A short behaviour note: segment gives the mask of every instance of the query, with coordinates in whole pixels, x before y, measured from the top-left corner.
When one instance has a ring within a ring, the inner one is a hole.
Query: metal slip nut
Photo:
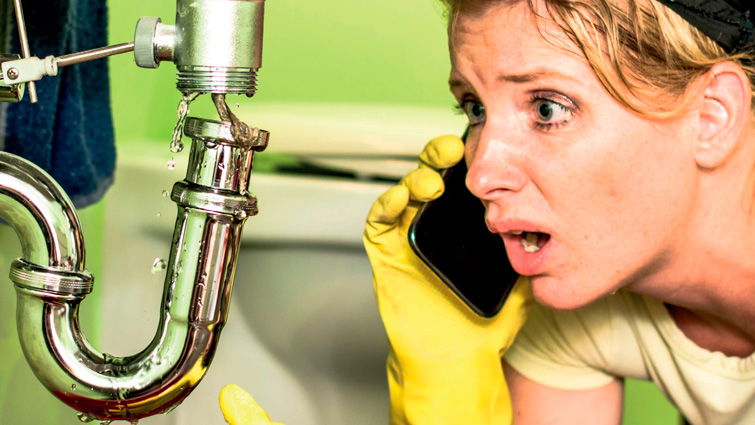
[[[92,291],[94,278],[89,271],[74,271],[45,267],[28,262],[23,259],[17,259],[11,264],[10,278],[18,289],[34,292],[52,298],[60,298],[83,297]]]
[[[233,215],[240,218],[256,215],[258,211],[256,198],[247,192],[243,194],[225,191],[217,191],[210,188],[190,183],[184,180],[175,183],[171,195],[171,199],[182,207],[187,207],[205,211],[217,214],[224,214]]]
[[[18,78],[19,77],[19,73],[18,69],[14,68],[10,68],[7,72],[7,77],[12,80],[14,80]]]

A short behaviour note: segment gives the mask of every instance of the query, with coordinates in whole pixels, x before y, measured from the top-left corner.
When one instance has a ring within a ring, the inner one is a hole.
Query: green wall
[[[258,92],[251,100],[245,97],[229,98],[228,103],[249,102],[263,108],[265,102],[305,101],[310,102],[356,102],[452,106],[453,99],[447,89],[449,62],[445,44],[445,26],[437,0],[385,0],[377,2],[337,0],[270,0],[266,2],[262,67],[258,74]],[[164,62],[157,70],[136,68],[130,55],[111,58],[111,78],[120,83],[113,85],[113,107],[119,144],[148,139],[169,140],[176,117],[176,108],[181,95],[175,88],[175,65]],[[110,2],[110,35],[112,44],[132,40],[135,22],[141,16],[159,16],[166,25],[175,23],[174,1],[132,1]],[[216,115],[208,98],[204,95],[192,104],[192,114],[211,117]]]

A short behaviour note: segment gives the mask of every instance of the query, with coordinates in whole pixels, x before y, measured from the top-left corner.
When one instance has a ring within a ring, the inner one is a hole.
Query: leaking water
[[[158,257],[154,260],[151,271],[153,275],[161,271],[165,270],[165,269],[167,265],[166,261],[163,259]]]
[[[219,93],[213,93],[211,96],[221,121],[230,122],[231,124],[230,132],[236,144],[244,150],[249,150],[256,139],[259,129],[253,129],[243,122],[234,114],[230,110],[226,102],[225,94]]]
[[[176,153],[181,152],[183,148],[182,138],[184,125],[189,113],[189,106],[192,101],[198,97],[199,93],[191,93],[187,94],[184,94],[178,106],[177,112],[178,120],[173,132],[170,148],[171,152]]]
[[[170,407],[163,412],[163,414],[168,414],[170,413],[177,408],[180,404],[180,402],[179,402]]]
[[[167,162],[167,166],[168,170],[172,170],[171,171],[175,169],[175,166],[176,164],[174,159],[172,159]]]
[[[153,364],[157,366],[159,366],[163,364],[164,363],[164,359],[160,356],[159,357],[159,353],[157,351],[153,353],[150,359]]]
[[[169,192],[166,190],[162,190],[162,196],[167,198],[168,196],[169,198]]]
[[[81,422],[86,423],[92,422],[97,418],[93,415],[88,413],[82,412],[78,412],[77,414],[78,418]]]
[[[242,209],[239,208],[235,209],[233,213],[234,217],[238,220],[242,220],[246,218],[247,216],[247,212]]]

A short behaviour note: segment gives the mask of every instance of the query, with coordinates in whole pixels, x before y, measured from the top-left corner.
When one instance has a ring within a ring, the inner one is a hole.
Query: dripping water
[[[170,146],[171,152],[176,153],[181,152],[183,148],[182,138],[185,122],[188,116],[190,103],[199,96],[199,93],[190,93],[186,94],[183,94],[181,101],[179,103],[177,111],[178,120],[174,129]]]

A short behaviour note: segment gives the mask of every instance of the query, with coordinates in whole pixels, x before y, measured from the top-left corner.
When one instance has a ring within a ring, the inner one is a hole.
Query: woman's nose
[[[526,176],[521,168],[520,153],[513,142],[511,132],[508,140],[505,132],[495,131],[491,128],[485,128],[476,135],[472,131],[467,139],[467,149],[465,155],[468,168],[466,184],[471,193],[482,200],[492,201],[496,198],[506,193],[520,191],[526,183]]]

